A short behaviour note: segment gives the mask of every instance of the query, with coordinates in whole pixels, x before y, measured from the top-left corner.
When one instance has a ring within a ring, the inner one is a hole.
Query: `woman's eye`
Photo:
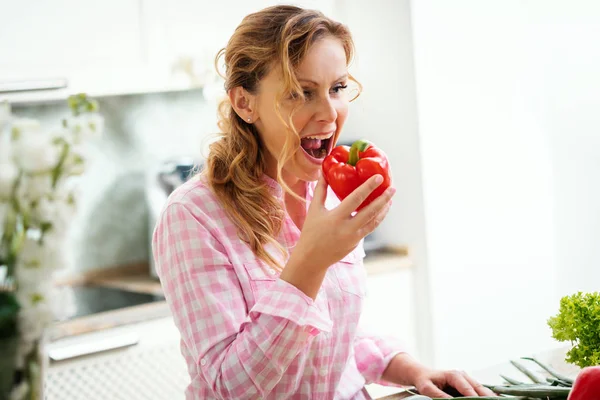
[[[332,90],[336,94],[341,92],[348,87],[347,86],[347,85],[338,84],[340,85],[336,85]]]
[[[303,98],[304,96],[304,101],[310,101],[314,99],[316,95],[315,91],[313,90],[306,89],[302,91]],[[343,90],[347,88],[347,85],[342,84],[338,84],[331,88],[330,92],[335,95],[339,94],[344,91]],[[291,101],[292,100],[297,100],[300,98],[300,94],[297,92],[293,92],[290,96]]]

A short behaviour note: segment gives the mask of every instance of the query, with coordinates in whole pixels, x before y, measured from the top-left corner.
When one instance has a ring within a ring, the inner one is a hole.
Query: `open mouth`
[[[304,151],[311,157],[315,159],[323,159],[330,153],[331,149],[331,145],[333,136],[326,139],[323,139],[308,137],[301,139],[301,146]]]

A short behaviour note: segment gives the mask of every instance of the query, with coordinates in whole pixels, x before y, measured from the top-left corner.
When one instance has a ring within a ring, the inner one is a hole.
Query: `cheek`
[[[257,126],[266,148],[276,157],[277,157],[285,141],[285,127],[275,112],[262,112],[260,122]],[[282,117],[286,118],[285,113]]]
[[[341,101],[335,105],[335,109],[337,114],[336,125],[337,134],[336,139],[336,143],[338,138],[341,133],[341,131],[348,116],[349,110],[349,105],[347,101]]]
[[[308,110],[302,110],[302,109],[297,111],[294,115],[292,119],[294,126],[297,132],[300,134],[306,125],[308,124],[312,117],[312,113]]]
[[[349,112],[349,106],[348,102],[342,102],[340,105],[336,106],[337,117],[337,121],[338,129],[340,129],[346,120],[347,117]]]

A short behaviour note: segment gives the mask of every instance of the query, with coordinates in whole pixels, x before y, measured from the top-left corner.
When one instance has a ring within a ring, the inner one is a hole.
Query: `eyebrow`
[[[316,86],[318,86],[318,83],[309,79],[305,79],[299,78],[298,80],[299,82],[303,82],[310,83]],[[348,74],[345,74],[335,79],[333,83],[337,82],[344,79],[348,78]]]

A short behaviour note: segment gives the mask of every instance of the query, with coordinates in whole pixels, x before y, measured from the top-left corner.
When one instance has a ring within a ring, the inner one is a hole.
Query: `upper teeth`
[[[319,136],[307,136],[303,138],[310,139],[319,139],[323,140],[331,138],[333,136],[333,132],[332,134],[323,135]]]

